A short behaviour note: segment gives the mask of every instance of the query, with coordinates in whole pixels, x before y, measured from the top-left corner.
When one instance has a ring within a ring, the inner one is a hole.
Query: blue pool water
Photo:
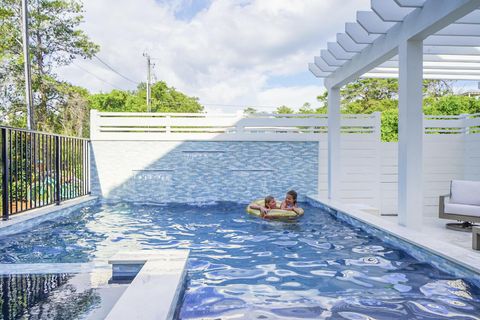
[[[72,281],[75,275],[63,274],[19,274],[15,275],[0,275],[0,320],[27,319],[31,320],[44,319],[74,319],[81,318],[98,305],[100,300],[99,295],[92,289],[88,289],[80,290],[79,286],[74,284],[79,281]]]
[[[220,203],[215,205],[195,206],[190,205],[146,206],[125,204],[101,205],[86,208],[59,221],[44,223],[34,230],[0,239],[1,263],[52,262],[81,262],[106,259],[119,250],[134,249],[190,248],[191,252],[188,264],[189,280],[179,315],[181,319],[440,319],[480,319],[480,290],[467,280],[454,277],[423,263],[352,226],[337,220],[319,209],[307,206],[305,216],[297,223],[270,222],[247,216],[242,205],[230,203]]]

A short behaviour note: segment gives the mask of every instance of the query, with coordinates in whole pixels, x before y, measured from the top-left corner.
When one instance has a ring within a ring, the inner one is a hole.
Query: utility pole
[[[31,130],[35,128],[34,120],[33,103],[33,99],[31,81],[31,71],[29,49],[28,21],[28,7],[27,0],[22,0],[22,10],[23,32],[23,45],[24,61],[25,83],[25,87],[27,114],[27,129]]]
[[[143,56],[147,58],[147,112],[151,112],[151,58],[149,54],[148,53],[144,53]]]

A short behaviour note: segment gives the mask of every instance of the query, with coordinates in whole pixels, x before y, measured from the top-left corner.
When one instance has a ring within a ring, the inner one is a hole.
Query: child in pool
[[[293,211],[296,213],[298,213],[297,208],[298,210],[297,201],[297,192],[293,190],[291,190],[286,193],[286,197],[285,198],[281,204],[280,209],[284,210]]]
[[[278,208],[274,197],[270,195],[266,197],[265,196],[264,205],[264,206],[257,205],[255,204],[251,204],[250,207],[252,209],[256,209],[260,210],[261,214],[261,217],[264,217],[270,210]]]

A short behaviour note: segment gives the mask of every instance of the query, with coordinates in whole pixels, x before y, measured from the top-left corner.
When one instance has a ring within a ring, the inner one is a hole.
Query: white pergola
[[[480,80],[480,0],[371,0],[371,11],[357,11],[356,22],[345,24],[345,32],[336,34],[336,42],[327,42],[327,48],[320,53],[309,66],[310,71],[317,77],[325,79],[324,83],[328,91],[328,193],[330,199],[339,199],[340,169],[340,87],[360,77],[399,78],[399,91],[398,210],[400,224],[409,227],[421,227],[423,207],[422,173],[423,141],[422,79],[475,80]]]

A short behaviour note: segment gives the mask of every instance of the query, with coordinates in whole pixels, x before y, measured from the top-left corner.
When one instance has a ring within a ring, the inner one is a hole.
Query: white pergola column
[[[340,179],[340,167],[340,127],[340,88],[334,87],[328,89],[328,199],[339,199]]]
[[[416,228],[421,228],[423,213],[423,195],[422,176],[423,170],[423,112],[422,108],[423,96],[422,92],[423,74],[423,44],[422,40],[408,40],[400,44],[399,49],[399,132],[398,155],[398,220],[400,225]]]

